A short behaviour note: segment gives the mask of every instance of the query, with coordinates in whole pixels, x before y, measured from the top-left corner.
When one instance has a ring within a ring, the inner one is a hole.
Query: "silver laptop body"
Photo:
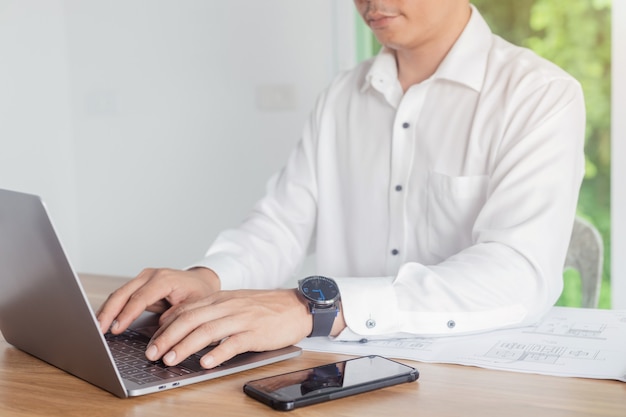
[[[211,370],[201,370],[183,375],[173,375],[167,379],[146,383],[134,382],[123,376],[125,372],[118,367],[105,338],[100,332],[95,315],[91,308],[82,286],[65,253],[42,201],[38,196],[0,189],[0,330],[8,343],[65,371],[123,398],[157,392],[223,376],[298,356],[301,352],[300,348],[292,346],[274,351],[244,353]],[[143,316],[139,332],[145,333],[146,323]]]

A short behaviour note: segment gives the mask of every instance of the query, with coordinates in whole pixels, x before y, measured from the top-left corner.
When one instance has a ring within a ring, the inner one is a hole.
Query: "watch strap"
[[[334,304],[328,307],[323,308],[312,306],[311,309],[313,320],[312,333],[307,337],[329,336],[331,332],[335,319],[338,313],[338,308],[336,304]]]

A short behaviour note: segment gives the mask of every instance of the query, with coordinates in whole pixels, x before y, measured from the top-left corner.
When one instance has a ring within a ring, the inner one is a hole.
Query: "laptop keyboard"
[[[168,366],[160,360],[158,361],[150,361],[145,356],[145,351],[150,339],[142,334],[132,330],[128,330],[119,335],[114,335],[108,332],[105,336],[117,367],[122,377],[137,384],[142,385],[187,375],[204,370],[199,363],[201,355],[197,354],[192,355],[176,366]]]

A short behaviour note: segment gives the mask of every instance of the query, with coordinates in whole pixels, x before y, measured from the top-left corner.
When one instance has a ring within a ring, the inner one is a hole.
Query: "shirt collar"
[[[470,19],[465,28],[434,74],[430,79],[446,79],[463,84],[477,91],[481,90],[487,65],[488,55],[493,39],[491,30],[476,8],[471,4],[472,11]],[[371,87],[384,94],[397,83],[397,67],[394,52],[384,47],[374,59],[362,85],[361,92]]]
[[[361,89],[363,91],[370,87],[371,87],[382,93],[389,90],[392,86],[398,82],[398,77],[396,60],[393,51],[385,47],[383,47],[374,59],[368,72],[367,73]]]

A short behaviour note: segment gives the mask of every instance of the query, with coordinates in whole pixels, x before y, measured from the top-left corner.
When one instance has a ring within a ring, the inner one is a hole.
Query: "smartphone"
[[[299,407],[318,403],[365,392],[401,383],[416,381],[419,376],[418,370],[414,368],[380,356],[372,355],[328,364],[316,367],[251,381],[245,384],[243,388],[244,392],[251,397],[277,410],[286,411]]]

